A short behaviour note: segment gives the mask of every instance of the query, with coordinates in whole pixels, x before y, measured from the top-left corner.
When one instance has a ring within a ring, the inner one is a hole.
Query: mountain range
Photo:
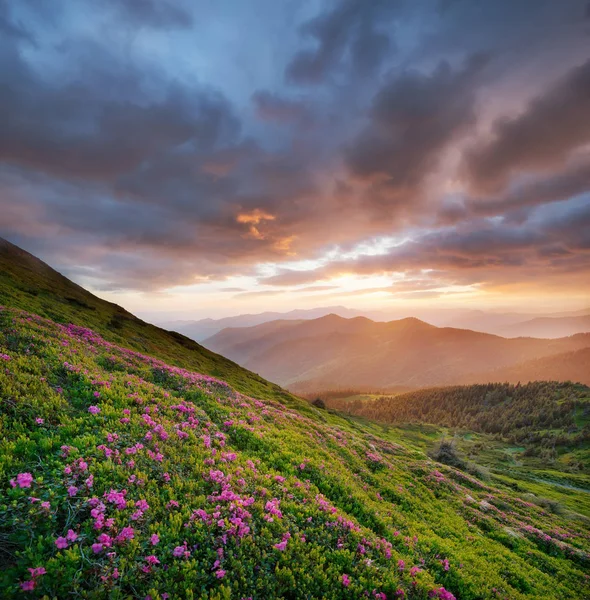
[[[578,353],[590,347],[590,334],[586,333],[555,339],[517,338],[509,339],[495,335],[457,328],[434,326],[412,317],[388,322],[376,322],[364,317],[345,319],[335,314],[316,319],[306,320],[278,320],[251,327],[225,329],[203,342],[205,346],[228,357],[247,368],[294,391],[303,392],[319,389],[385,389],[396,386],[419,387],[474,382],[501,381],[505,378],[524,379],[543,368],[533,361],[545,360],[552,367],[553,379],[570,379],[590,383],[590,372],[586,367],[586,352]]]
[[[161,327],[179,332],[196,341],[201,342],[226,328],[243,327],[250,327],[276,320],[291,320],[314,319],[333,314],[346,318],[363,316],[379,323],[410,316],[414,317],[440,327],[450,327],[473,330],[508,337],[521,337],[558,338],[590,331],[590,308],[572,312],[551,313],[543,315],[511,312],[502,313],[479,310],[437,309],[426,310],[421,309],[386,311],[352,309],[344,306],[329,306],[310,309],[299,309],[286,312],[269,311],[255,314],[242,314],[216,319],[157,321]]]

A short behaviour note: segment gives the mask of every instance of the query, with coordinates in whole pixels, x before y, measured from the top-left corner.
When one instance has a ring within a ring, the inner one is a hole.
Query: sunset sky
[[[30,251],[85,287],[142,315],[201,317],[342,304],[356,308],[409,310],[427,306],[533,311],[574,310],[590,306],[590,4],[585,0],[99,0],[11,0],[0,2],[0,235]]]

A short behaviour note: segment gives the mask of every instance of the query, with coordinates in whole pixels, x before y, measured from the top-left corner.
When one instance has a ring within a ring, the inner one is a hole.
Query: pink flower
[[[220,579],[222,578],[226,575],[226,571],[222,569],[220,569],[215,572],[215,574],[216,578]]]
[[[71,497],[75,496],[78,491],[78,488],[75,486],[70,486],[67,491],[68,491],[68,495]]]
[[[398,568],[401,572],[402,571],[405,569],[405,561],[401,559],[399,560],[398,561]]]
[[[92,393],[95,398],[99,398],[100,396],[100,392],[96,391]]]
[[[152,534],[151,538],[150,536],[150,541],[152,545],[156,545],[158,544],[160,540],[158,535],[156,534]]]
[[[24,473],[20,473],[17,475],[16,482],[20,488],[30,488],[33,481],[33,477],[30,473],[26,472]]]
[[[117,537],[117,541],[119,541],[130,540],[134,538],[134,529],[131,527],[124,527],[121,531]]]
[[[35,568],[30,568],[28,569],[31,574],[33,578],[46,574],[46,569],[43,567],[39,567]]]
[[[78,537],[77,533],[71,529],[69,529],[67,533],[66,538],[69,542],[74,542]]]
[[[64,549],[68,547],[68,542],[66,538],[64,537],[59,537],[55,540],[55,544],[58,549]]]
[[[150,555],[146,557],[145,556],[145,560],[148,564],[152,565],[156,565],[161,563],[160,562],[158,558],[154,555]]]
[[[25,591],[33,591],[35,587],[36,582],[33,580],[28,580],[30,581],[26,581],[19,584],[22,590]]]
[[[149,505],[145,499],[143,499],[135,502],[135,506],[140,510],[142,511],[146,511],[149,509]]]
[[[94,415],[95,415],[101,412],[101,409],[97,406],[93,405],[88,408],[88,412]]]
[[[36,417],[35,422],[40,425],[44,424],[44,419],[42,418],[37,418]]]
[[[350,579],[348,575],[347,574],[343,574],[342,577],[342,584],[344,587],[348,587],[350,584]]]
[[[93,553],[97,554],[101,552],[103,549],[103,545],[99,543],[96,543],[91,546]]]
[[[183,546],[178,546],[174,548],[173,552],[173,556],[178,557],[179,557],[183,556],[185,549],[185,547]]]
[[[281,542],[274,545],[273,547],[278,550],[280,551],[284,551],[291,536],[289,532],[288,532],[283,535],[283,538]]]
[[[45,501],[41,503],[41,507],[45,510],[49,511],[51,507],[50,503],[51,502]]]

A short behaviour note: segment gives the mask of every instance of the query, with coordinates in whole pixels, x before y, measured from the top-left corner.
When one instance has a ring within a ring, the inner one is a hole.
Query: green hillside
[[[574,514],[558,515],[506,485],[496,487],[456,469],[436,463],[402,441],[372,434],[373,427],[310,407],[308,416],[279,402],[242,395],[223,382],[163,363],[159,360],[112,344],[87,328],[61,325],[17,310],[0,310],[0,389],[2,398],[0,424],[0,597],[22,597],[23,589],[36,598],[286,598],[546,598],[586,598],[590,592],[587,578],[590,542],[587,520]]]
[[[142,321],[118,305],[102,300],[71,281],[29,253],[0,237],[0,306],[17,307],[51,319],[58,323],[72,323],[90,328],[101,334],[105,339],[126,347],[158,357],[172,364],[222,378],[241,392],[269,398],[279,396],[289,402],[293,398],[279,387],[240,367],[233,362],[208,350],[192,340],[176,332],[170,332]]]

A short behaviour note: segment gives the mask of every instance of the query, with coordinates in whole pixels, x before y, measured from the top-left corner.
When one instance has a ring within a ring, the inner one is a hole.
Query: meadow
[[[147,598],[153,600],[179,598],[458,598],[586,598],[590,593],[588,577],[590,538],[587,518],[574,511],[556,512],[532,494],[523,478],[520,491],[431,460],[421,446],[420,436],[412,438],[361,419],[345,417],[293,399],[290,406],[279,400],[247,396],[217,378],[191,371],[108,341],[92,330],[7,308],[0,311],[0,490],[0,591],[2,598]]]

